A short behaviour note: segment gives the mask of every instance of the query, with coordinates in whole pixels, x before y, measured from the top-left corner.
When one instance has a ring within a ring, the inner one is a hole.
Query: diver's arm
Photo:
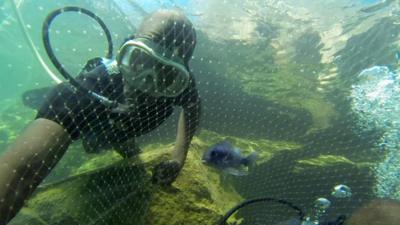
[[[153,183],[156,183],[162,185],[168,185],[172,183],[177,177],[185,162],[190,143],[193,136],[199,125],[200,111],[200,102],[198,98],[195,102],[183,107],[183,111],[181,112],[178,124],[176,141],[174,150],[172,154],[172,160],[168,160],[160,163],[155,166],[153,170],[153,174],[152,179]]]
[[[186,159],[187,154],[191,140],[195,133],[198,128],[199,124],[201,109],[201,104],[199,99],[194,103],[190,104],[187,106],[183,107],[183,111],[181,112],[178,124],[176,142],[174,151],[172,155],[173,159],[178,161],[182,167]]]
[[[5,225],[15,216],[22,207],[25,201],[32,194],[35,189],[49,173],[63,155],[71,142],[69,135],[62,126],[50,120],[44,119],[35,119],[8,149],[5,153],[0,156],[0,225]]]

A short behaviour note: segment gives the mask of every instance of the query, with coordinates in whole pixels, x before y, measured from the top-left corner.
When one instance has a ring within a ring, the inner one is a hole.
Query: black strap
[[[295,210],[298,214],[300,220],[303,220],[304,216],[305,216],[303,212],[300,208],[289,202],[285,200],[272,198],[266,197],[262,197],[264,198],[260,198],[250,199],[245,201],[237,205],[227,212],[221,220],[219,224],[220,225],[226,225],[227,220],[229,219],[231,215],[232,215],[241,208],[242,208],[248,205],[260,202],[274,202],[286,205]]]
[[[111,34],[103,21],[96,15],[92,12],[86,9],[72,6],[62,8],[58,9],[50,13],[46,18],[43,24],[42,30],[42,34],[44,46],[49,58],[53,64],[63,77],[73,86],[79,91],[83,93],[105,105],[109,107],[115,107],[119,104],[111,100],[88,89],[84,87],[71,76],[60,62],[55,55],[50,43],[49,32],[50,25],[57,16],[65,12],[76,12],[85,14],[94,19],[101,26],[104,31],[107,38],[108,44],[108,52],[105,58],[111,59],[112,57],[113,48]]]

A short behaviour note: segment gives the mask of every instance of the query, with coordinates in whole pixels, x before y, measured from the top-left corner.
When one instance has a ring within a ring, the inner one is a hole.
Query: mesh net
[[[398,73],[399,1],[315,1],[307,0],[229,1],[207,0],[146,1],[0,0],[1,75],[0,82],[0,224],[19,224],[162,225],[200,224],[259,225],[342,224],[345,217],[347,225],[374,224],[396,224],[400,204],[399,133],[399,78]],[[42,28],[49,13],[62,8],[60,14],[51,21],[47,20],[49,40],[42,39]],[[49,57],[46,41],[54,55]],[[69,11],[66,6],[79,7]],[[54,57],[61,65],[54,65]]]

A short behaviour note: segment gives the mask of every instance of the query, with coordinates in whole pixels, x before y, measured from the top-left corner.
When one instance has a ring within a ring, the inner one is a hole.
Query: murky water
[[[301,207],[311,209],[317,197],[329,197],[333,202],[327,218],[333,219],[342,214],[349,214],[363,203],[378,196],[400,200],[400,155],[396,152],[400,142],[398,108],[399,98],[400,6],[397,0],[329,0],[323,1],[303,0],[231,1],[213,0],[184,0],[118,1],[102,0],[98,1],[2,0],[0,4],[0,105],[0,152],[4,151],[35,116],[36,111],[24,105],[22,97],[26,91],[56,85],[58,80],[65,81],[50,62],[43,46],[42,35],[42,23],[52,10],[70,5],[82,7],[92,11],[104,21],[111,33],[115,56],[126,38],[135,33],[141,21],[151,12],[160,8],[173,8],[183,11],[193,23],[197,32],[197,45],[190,64],[202,102],[201,131],[216,132],[220,138],[241,138],[252,148],[261,152],[262,160],[249,176],[226,178],[242,198],[268,196],[290,200]],[[106,56],[107,48],[105,33],[95,21],[83,14],[68,12],[57,17],[51,26],[50,34],[53,50],[68,72],[76,75],[90,58]],[[47,179],[47,183],[63,180],[94,156],[86,156],[78,140]],[[171,118],[153,132],[138,138],[138,142],[144,146],[157,143],[165,144],[174,142],[178,113],[175,112]],[[266,213],[255,207],[244,210],[236,216],[244,218],[240,224],[265,224],[259,221],[274,221],[274,213]],[[333,186],[343,183],[351,187],[354,194],[350,199],[334,199],[330,194]],[[266,141],[270,149],[257,149]],[[286,210],[275,207],[277,216]],[[46,221],[46,224],[59,224],[60,221]],[[46,71],[46,66],[54,73],[54,78]],[[19,19],[14,6],[21,15]],[[212,139],[202,139],[204,143]]]

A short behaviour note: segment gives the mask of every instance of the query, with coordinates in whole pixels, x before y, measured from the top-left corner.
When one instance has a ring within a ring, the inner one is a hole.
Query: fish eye
[[[212,151],[211,154],[212,157],[214,157],[218,154],[214,151]]]

